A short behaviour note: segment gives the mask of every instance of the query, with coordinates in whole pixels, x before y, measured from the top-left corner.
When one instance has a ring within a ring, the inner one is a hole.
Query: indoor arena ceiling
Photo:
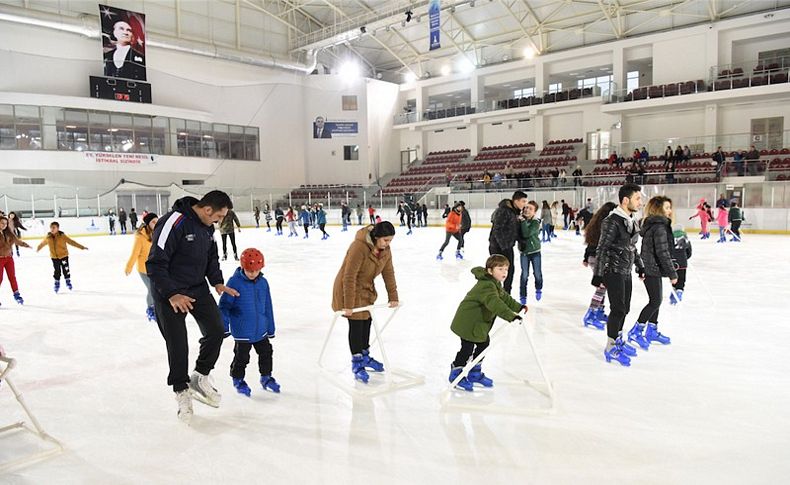
[[[151,33],[174,38],[307,62],[309,52],[318,51],[319,63],[326,69],[335,69],[343,62],[354,59],[368,74],[399,82],[407,72],[422,77],[438,75],[442,65],[461,62],[469,66],[491,65],[522,57],[526,48],[537,55],[760,12],[770,15],[770,11],[790,7],[790,0],[469,0],[441,2],[441,49],[429,50],[428,0],[104,0],[97,2],[147,13],[147,25]],[[69,16],[97,15],[96,1],[72,0],[0,0],[0,11],[5,5]]]

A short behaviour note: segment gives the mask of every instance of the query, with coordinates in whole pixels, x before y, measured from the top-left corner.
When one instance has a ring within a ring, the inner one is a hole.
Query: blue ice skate
[[[535,296],[537,301],[540,301],[542,297],[542,289],[540,290],[536,290],[536,292]]]
[[[604,323],[604,324],[608,322],[608,315],[605,314],[605,311],[603,306],[596,308],[596,318],[600,321]]]
[[[630,358],[623,352],[621,348],[615,345],[609,349],[604,351],[604,355],[607,362],[611,362],[613,360],[620,363],[621,365],[626,367],[630,366]]]
[[[464,260],[463,255],[459,249],[457,252],[456,250],[456,255],[455,255],[457,260]]]
[[[251,390],[247,383],[241,378],[232,378],[233,385],[239,394],[242,394],[248,397],[251,395]]]
[[[588,309],[583,319],[584,326],[590,326],[599,330],[603,330],[606,324],[600,320],[597,316],[596,310]]]
[[[481,364],[476,364],[470,371],[466,379],[473,385],[476,383],[488,388],[493,387],[494,382],[483,373],[481,368]]]
[[[58,280],[57,279],[54,283],[54,292],[57,293],[59,292],[60,286],[60,281]]]
[[[150,306],[146,308],[146,313],[148,321],[157,322],[157,320],[154,307]]]
[[[634,357],[638,354],[636,348],[627,343],[623,341],[621,333],[615,341],[615,345],[619,346],[625,355],[629,357]]]
[[[268,390],[275,393],[280,393],[280,385],[276,381],[270,374],[265,376],[261,376],[260,383],[264,390]]]
[[[660,333],[657,328],[657,324],[653,323],[648,323],[647,328],[645,332],[645,339],[650,343],[657,342],[663,345],[668,345],[672,342],[670,338]]]
[[[375,372],[384,372],[384,367],[382,363],[369,356],[369,348],[362,351],[364,367],[371,370]]]
[[[354,374],[354,378],[364,383],[367,383],[369,379],[369,375],[365,369],[364,360],[364,356],[361,354],[353,354],[352,357],[352,373]]]
[[[628,333],[628,342],[634,342],[638,345],[644,350],[649,350],[650,343],[645,337],[644,335],[646,324],[637,322]]]
[[[73,290],[73,285],[72,287],[71,280],[68,278],[66,278],[65,281],[65,283],[67,287],[69,290]]]
[[[441,260],[439,261],[443,260],[443,256],[441,252],[440,251],[436,257],[436,260]]]
[[[23,305],[24,303],[24,301],[19,292],[20,291],[15,291],[13,294],[14,299],[15,299],[18,304]]]
[[[455,386],[456,388],[461,389],[467,391],[473,391],[473,384],[469,381],[467,377],[463,377]],[[452,367],[449,376],[449,381],[452,383],[461,373],[464,367]]]
[[[521,305],[526,305],[527,303],[527,297],[525,296],[521,296],[519,301]]]

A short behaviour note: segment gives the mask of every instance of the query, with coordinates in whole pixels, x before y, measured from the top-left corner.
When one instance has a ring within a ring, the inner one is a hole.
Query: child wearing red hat
[[[226,284],[240,294],[235,297],[225,292],[220,299],[219,306],[225,327],[226,335],[232,335],[235,341],[234,356],[230,371],[234,386],[238,393],[250,396],[251,390],[244,380],[246,367],[249,362],[251,348],[255,348],[258,358],[258,365],[260,373],[260,383],[264,390],[269,390],[276,393],[280,393],[280,386],[272,376],[272,361],[273,349],[269,340],[275,336],[275,328],[269,284],[260,271],[264,266],[264,256],[258,249],[248,248],[241,253],[240,266]]]

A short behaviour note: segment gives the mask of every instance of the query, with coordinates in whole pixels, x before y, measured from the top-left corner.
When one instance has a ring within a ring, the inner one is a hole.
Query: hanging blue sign
[[[430,50],[434,50],[440,48],[440,10],[441,12],[440,0],[431,0],[429,5],[430,43]]]

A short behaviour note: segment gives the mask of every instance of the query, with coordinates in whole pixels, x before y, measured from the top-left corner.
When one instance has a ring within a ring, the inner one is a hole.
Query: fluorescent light
[[[528,59],[532,59],[534,58],[536,54],[535,50],[531,47],[525,47],[523,50],[523,54],[524,58]]]
[[[76,126],[74,125],[66,125],[65,128],[68,129],[76,129]]]
[[[441,73],[441,75],[446,76],[450,74],[451,73],[451,69],[449,65],[446,64],[442,66],[440,71]]]

